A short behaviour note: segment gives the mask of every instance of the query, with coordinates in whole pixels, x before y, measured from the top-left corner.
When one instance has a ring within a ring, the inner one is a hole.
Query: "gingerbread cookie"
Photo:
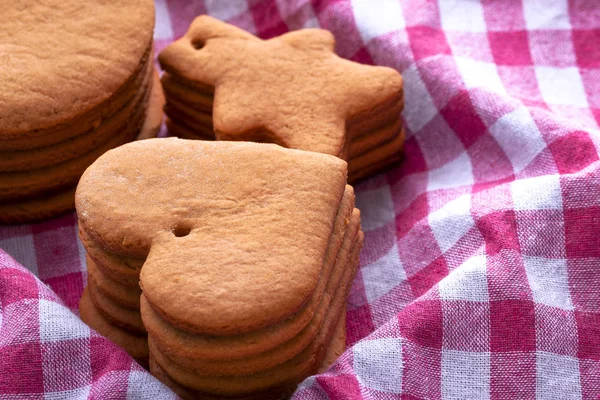
[[[91,1],[26,0],[22,2],[9,2],[3,8],[0,18],[5,34],[0,35],[7,57],[0,71],[0,83],[4,84],[0,98],[0,223],[20,223],[53,216],[72,208],[74,199],[68,197],[84,170],[105,151],[141,136],[155,136],[162,119],[160,87],[151,83],[158,78],[153,70],[153,44],[154,6],[151,0],[99,2]]]
[[[154,360],[170,379],[192,390],[214,395],[253,395],[266,391],[284,393],[319,367],[332,340],[335,322],[339,320],[356,270],[363,237],[360,227],[360,213],[355,209],[353,189],[346,185],[346,163],[337,158],[317,153],[286,149],[269,144],[193,141],[174,139],[149,140],[124,145],[104,154],[84,173],[77,189],[76,200],[82,240],[89,253],[106,279],[118,278],[124,291],[140,273],[142,323],[148,332]],[[130,303],[123,294],[105,291],[103,300],[95,302],[113,321],[129,329],[119,317],[126,315],[124,303]],[[92,281],[92,294],[99,297],[102,292]],[[117,302],[122,308],[106,306],[107,299]]]
[[[161,52],[158,59],[166,72],[162,79],[167,99],[166,114],[179,127],[183,126],[199,131],[198,138],[203,138],[212,129],[217,140],[239,140],[275,143],[285,147],[320,152],[337,156],[352,162],[357,155],[351,151],[351,143],[357,137],[371,134],[386,125],[399,121],[403,103],[402,78],[394,69],[363,65],[339,58],[334,51],[334,37],[326,30],[310,29],[291,32],[269,40],[261,40],[240,29],[207,16],[201,16],[196,18],[185,35]],[[366,168],[361,164],[359,175],[375,170],[374,165],[382,165],[389,151],[383,149],[390,141],[390,137],[375,142],[376,148],[370,149],[368,159],[374,161]],[[180,134],[182,130],[176,129],[172,134]],[[398,135],[401,130],[397,129],[393,132]],[[356,180],[352,173],[349,179]]]

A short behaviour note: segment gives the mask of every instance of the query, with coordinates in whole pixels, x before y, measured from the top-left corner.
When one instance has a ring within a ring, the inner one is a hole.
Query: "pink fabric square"
[[[1,304],[4,309],[6,307],[10,304],[27,299],[37,299],[38,295],[37,293],[38,289],[37,282],[34,276],[23,268],[18,269],[12,268],[0,268],[0,293],[3,293],[0,297]]]
[[[490,350],[493,352],[507,352],[511,351],[520,352],[530,352],[536,351],[535,309],[532,301],[526,300],[491,300],[490,305]]]
[[[466,89],[463,78],[459,72],[458,67],[454,59],[448,56],[442,56],[434,59],[429,58],[417,61],[417,65],[419,72],[434,103],[439,110],[443,109],[453,98]]]
[[[448,275],[449,269],[443,256],[440,256],[428,265],[418,271],[408,279],[413,295],[416,298],[420,297],[428,291],[442,279]]]
[[[251,12],[254,18],[255,26],[257,30],[258,36],[264,39],[269,39],[283,34],[287,32],[288,28],[285,22],[282,18],[279,12],[276,0],[269,0],[258,2],[251,6]]]
[[[398,322],[400,331],[403,337],[420,346],[435,349],[441,349],[443,342],[443,321],[442,304],[441,300],[423,300],[412,303],[404,308],[398,315]]]
[[[564,136],[552,142],[549,147],[555,158],[558,169],[561,174],[573,173],[582,170],[592,163],[598,161],[598,154],[594,144],[592,141],[588,132],[578,131]]]
[[[476,224],[486,243],[486,253],[493,256],[502,250],[513,250],[518,252],[520,249],[518,241],[516,217],[515,212],[511,210],[507,210],[488,214],[476,220]]]
[[[371,313],[374,325],[377,328],[385,324],[393,318],[415,299],[410,283],[408,281],[404,281],[396,286],[386,293],[371,303]]]
[[[597,243],[597,234],[600,228],[600,207],[591,207],[587,208],[570,209],[564,211],[565,237],[566,253],[569,258],[600,258],[600,246],[590,246],[590,243]]]
[[[580,375],[582,391],[582,398],[600,398],[600,361],[585,359],[579,361],[580,369]]]
[[[412,50],[416,60],[420,60],[431,56],[443,54],[451,54],[451,50],[444,34],[440,29],[436,29],[425,26],[409,26],[407,29],[412,46]]]
[[[417,224],[427,216],[428,212],[427,194],[423,194],[418,196],[407,208],[397,215],[396,220],[396,235],[400,245],[405,243],[408,245],[413,240],[417,240],[417,238],[410,238],[412,237],[405,238]],[[416,227],[415,235],[420,235],[421,232],[427,231]],[[427,239],[433,239],[433,237],[427,237]]]
[[[408,27],[415,26],[425,26],[433,28],[440,28],[440,14],[438,4],[438,2],[434,0],[400,0],[401,2],[404,14],[404,18]]]
[[[487,129],[478,114],[471,100],[467,91],[461,91],[449,101],[441,111],[441,113],[467,149],[484,134],[486,133]]]
[[[346,322],[347,332],[347,343],[354,343],[362,339],[372,333],[375,328],[374,324],[373,324],[370,310],[370,306],[368,303],[356,308],[347,310]]]
[[[578,334],[579,340],[578,357],[584,359],[589,359],[597,361],[600,361],[600,344],[597,339],[600,334],[600,313],[596,312],[575,311],[575,317],[577,324]]]
[[[43,372],[43,365],[41,357],[40,342],[30,342],[28,343],[14,344],[7,346],[0,347],[0,358],[2,361],[0,364],[0,393],[8,395],[13,394],[38,394],[44,392]]]
[[[528,39],[528,33],[524,30],[518,31],[507,31],[489,32],[488,35],[490,46],[492,50],[494,61],[499,65],[523,65],[528,66],[533,64]]]
[[[580,68],[600,68],[600,30],[597,25],[595,30],[572,30],[573,41],[577,58],[577,63]]]

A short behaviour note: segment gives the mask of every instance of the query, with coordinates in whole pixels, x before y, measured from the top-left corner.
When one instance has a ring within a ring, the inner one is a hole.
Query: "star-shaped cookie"
[[[195,91],[203,91],[208,94],[214,89],[213,125],[216,137],[221,140],[240,140],[277,143],[285,147],[314,151],[347,158],[351,134],[358,137],[361,130],[368,131],[377,125],[377,119],[391,109],[398,117],[402,106],[402,79],[399,73],[391,68],[358,64],[338,57],[333,50],[335,42],[332,34],[326,30],[310,29],[291,32],[269,40],[262,40],[238,28],[207,16],[200,16],[194,20],[186,35],[166,48],[159,56],[160,63],[167,72],[193,84]]]

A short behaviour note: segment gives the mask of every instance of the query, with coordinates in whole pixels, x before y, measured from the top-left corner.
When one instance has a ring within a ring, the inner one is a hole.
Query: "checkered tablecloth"
[[[391,66],[403,74],[405,81],[406,158],[401,166],[357,186],[357,202],[362,212],[365,243],[359,271],[348,304],[348,350],[328,372],[305,380],[294,399],[594,399],[600,396],[600,138],[600,2],[596,0],[342,0],[193,1],[157,0],[156,51],[184,33],[194,16],[206,12],[266,38],[304,27],[323,27],[335,33],[339,55],[355,61]],[[83,249],[77,238],[74,214],[40,224],[0,228],[0,291],[0,399],[161,399],[175,396],[114,345],[85,326],[77,317],[77,303],[86,281]]]

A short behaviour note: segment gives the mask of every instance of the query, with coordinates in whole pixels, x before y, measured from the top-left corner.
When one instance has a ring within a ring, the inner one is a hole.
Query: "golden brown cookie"
[[[337,324],[334,336],[331,341],[324,358],[323,362],[319,368],[318,373],[326,371],[339,357],[345,351],[346,343],[346,320],[344,311]],[[179,396],[183,399],[195,399],[200,398],[208,400],[212,400],[223,399],[223,397],[209,395],[209,394],[191,390],[184,387],[172,380],[150,355],[150,371],[155,377],[168,386]],[[269,391],[252,395],[236,397],[241,400],[257,400],[280,399],[286,398],[296,389],[296,384],[281,388],[274,388]]]
[[[352,247],[358,238],[359,218],[356,208],[349,229],[336,260],[335,267],[326,289],[311,321],[300,331],[290,335],[287,323],[250,334],[225,337],[213,337],[187,334],[169,326],[154,313],[148,303],[142,300],[142,312],[144,324],[154,339],[156,347],[165,355],[182,366],[202,374],[213,375],[239,375],[271,368],[294,357],[307,348],[329,315],[343,306],[346,296],[344,289],[353,281],[354,271],[348,265]]]
[[[240,334],[272,325],[294,314],[311,296],[317,284],[336,213],[345,189],[346,163],[331,156],[285,149],[268,144],[189,141],[174,139],[149,139],[128,144],[105,153],[82,176],[76,194],[76,203],[80,224],[87,233],[99,239],[108,250],[132,257],[148,257],[141,272],[141,285],[145,295],[158,312],[172,323],[184,328],[214,334]],[[194,293],[195,307],[189,307],[189,299],[174,293]],[[244,276],[248,279],[221,279],[225,276]],[[228,302],[220,302],[227,292]],[[210,292],[201,288],[211,284]],[[145,200],[151,193],[152,202]],[[284,294],[278,287],[286,287]],[[141,160],[154,160],[150,164]]]
[[[3,86],[0,97],[0,141],[12,139],[35,138],[43,136],[59,126],[100,114],[115,93],[132,78],[151,44],[154,22],[154,8],[151,0],[118,0],[107,2],[71,0],[25,0],[5,3],[0,18],[3,29],[0,38],[7,55],[0,70],[0,80]]]
[[[303,352],[283,363],[271,369],[239,376],[218,376],[200,375],[182,367],[159,352],[149,337],[149,345],[152,356],[158,365],[176,382],[185,387],[202,392],[206,392],[217,395],[228,396],[251,394],[290,383],[298,383],[308,376],[317,372],[325,357],[325,350],[329,347],[336,328],[343,314],[344,305],[342,303],[324,322],[317,336]],[[362,242],[362,231],[358,243],[354,246],[348,268],[356,271],[358,262],[358,255]],[[343,288],[345,296],[338,296],[338,301],[344,303],[351,284]]]
[[[389,108],[396,112],[402,100],[402,80],[400,74],[391,68],[361,65],[338,57],[334,51],[334,38],[328,31],[309,29],[291,32],[269,40],[261,40],[242,30],[207,16],[201,16],[196,18],[185,35],[161,52],[159,60],[166,71],[181,80],[194,82],[197,86],[214,87],[213,123],[216,136],[219,140],[250,140],[276,143],[286,147],[313,151],[344,157],[347,153],[348,139],[346,131],[353,131],[352,126],[379,117],[383,109]]]
[[[6,152],[0,152],[0,172],[26,171],[38,169],[62,163],[87,154],[99,145],[105,142],[117,133],[122,131],[132,124],[132,120],[144,118],[145,108],[148,101],[149,91],[145,90],[152,75],[153,64],[147,63],[147,71],[144,75],[144,80],[140,82],[142,90],[136,92],[128,102],[115,113],[101,120],[98,126],[82,134],[74,136],[64,141],[55,144],[34,149]]]
[[[349,180],[355,182],[359,181],[374,174],[382,171],[397,162],[402,158],[402,152],[404,141],[404,130],[401,130],[401,134],[396,136],[384,146],[381,146],[371,151],[364,153],[349,161]]]
[[[124,349],[137,361],[144,366],[148,364],[148,346],[146,336],[139,336],[119,328],[111,324],[99,313],[91,299],[87,288],[85,289],[80,301],[79,308],[81,319],[87,324],[101,334],[107,337],[112,341]]]

